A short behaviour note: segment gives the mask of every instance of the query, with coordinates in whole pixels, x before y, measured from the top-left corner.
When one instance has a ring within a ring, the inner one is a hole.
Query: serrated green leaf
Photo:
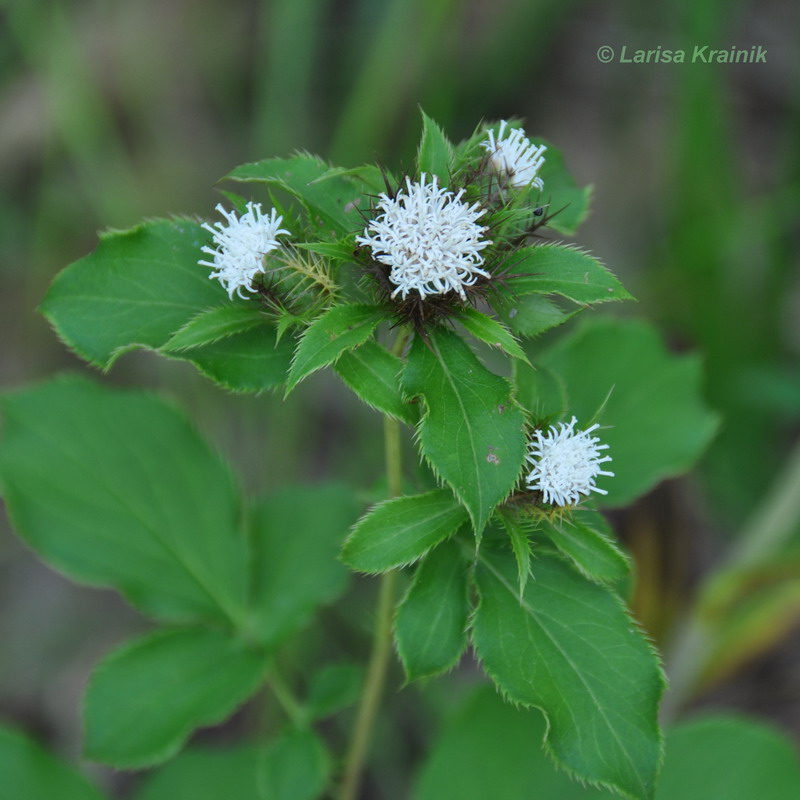
[[[452,798],[460,800],[523,800],[580,800],[584,791],[564,774],[556,771],[549,762],[542,747],[546,731],[544,719],[538,711],[519,708],[503,701],[491,686],[480,686],[470,693],[450,717],[442,733],[434,742],[417,778],[412,796],[413,800],[441,800]]]
[[[535,368],[516,362],[514,366],[513,381],[516,387],[516,400],[530,415],[533,422],[537,424],[544,424],[566,412],[568,405],[568,400],[564,381],[547,367],[537,364]]]
[[[266,661],[265,655],[218,630],[195,628],[163,630],[148,634],[111,653],[96,668],[89,682],[84,704],[85,750],[88,758],[120,768],[143,767],[166,760],[177,752],[194,729],[219,723],[258,688],[264,676]]]
[[[412,583],[397,610],[395,621],[395,638],[397,649],[409,681],[441,674],[455,666],[466,648],[469,605],[467,586],[467,566],[459,545],[452,541],[442,543],[430,552],[418,566]]]
[[[518,297],[529,294],[557,294],[582,304],[587,304],[618,300],[633,299],[617,279],[600,261],[584,251],[562,244],[546,243],[521,248],[515,252],[504,275],[507,279],[507,288],[497,289],[498,293],[505,296],[515,302]]]
[[[555,215],[547,222],[547,227],[566,235],[572,235],[587,216],[592,190],[592,186],[578,187],[565,165],[562,153],[545,140],[536,137],[532,140],[535,145],[546,144],[548,148],[544,156],[544,163],[538,173],[544,183],[544,188],[541,192],[537,189],[531,190],[531,202],[536,204],[547,203],[546,213]]]
[[[264,324],[266,321],[263,313],[258,306],[250,304],[227,304],[203,311],[194,317],[172,336],[162,347],[163,351],[179,351],[213,343],[219,340]]]
[[[519,477],[525,455],[526,439],[522,412],[514,403],[508,381],[488,371],[478,360],[463,340],[455,334],[442,328],[435,328],[428,331],[428,344],[417,337],[412,345],[404,378],[405,389],[412,396],[423,396],[426,411],[420,423],[418,441],[423,454],[438,475],[447,482],[468,510],[477,536],[481,533],[495,506],[511,492]]]
[[[339,234],[349,234],[363,227],[363,222],[358,212],[369,202],[359,182],[340,173],[315,156],[299,154],[289,158],[272,158],[240,166],[226,177],[231,180],[263,183],[273,188],[282,189],[296,198],[305,206],[312,218],[318,218],[323,225]]]
[[[146,776],[133,796],[133,800],[218,800],[225,796],[241,800],[263,800],[258,785],[258,773],[262,756],[255,745],[247,744],[225,749],[206,747],[193,747],[186,750],[169,763]]]
[[[510,798],[541,798],[545,800],[607,800],[620,796],[615,792],[582,786],[554,768],[539,746],[545,734],[545,723],[537,712],[504,704],[489,687],[480,687],[460,705],[435,743],[417,781],[412,800],[436,800],[443,797],[457,797],[461,800],[483,800],[487,797]],[[747,800],[760,797],[776,800],[793,800],[800,785],[800,765],[792,740],[758,720],[730,714],[699,716],[679,724],[667,734],[664,765],[659,776],[655,797],[659,800]]]
[[[573,512],[571,518],[553,521],[542,520],[539,528],[553,543],[560,552],[572,561],[581,572],[591,580],[607,584],[614,584],[624,580],[629,576],[631,567],[630,560],[616,544],[610,526],[600,513],[590,510],[580,509]]]
[[[288,730],[269,746],[262,764],[260,783],[263,797],[269,800],[314,800],[323,796],[330,771],[330,758],[321,740],[311,730]]]
[[[412,425],[416,416],[415,411],[402,395],[400,381],[403,365],[403,361],[373,340],[368,340],[356,349],[342,353],[334,366],[335,371],[348,387],[370,406],[392,417]]]
[[[260,393],[277,387],[286,381],[296,343],[295,337],[285,335],[279,340],[275,329],[265,326],[259,326],[215,342],[178,353],[164,353],[169,357],[179,358],[193,364],[201,374],[230,391],[245,393]]]
[[[603,427],[597,434],[609,447],[608,453],[613,459],[610,469],[616,474],[604,483],[609,493],[597,501],[604,506],[619,506],[629,503],[665,478],[680,474],[691,466],[709,443],[717,428],[718,418],[703,402],[701,360],[695,355],[672,355],[665,348],[657,332],[646,322],[635,320],[598,319],[588,320],[542,355],[541,362],[564,380],[567,388],[570,410],[584,427],[592,421],[600,422]]]
[[[493,308],[498,315],[513,332],[520,336],[532,338],[546,331],[563,324],[580,312],[580,308],[573,311],[565,311],[547,297],[537,294],[514,296],[509,296],[498,292],[492,301]],[[515,289],[512,281],[511,290]]]
[[[423,130],[417,156],[419,172],[438,177],[440,186],[449,186],[454,157],[453,147],[438,124],[421,111],[423,123]]]
[[[313,676],[309,687],[306,704],[306,710],[312,720],[321,719],[332,715],[343,709],[355,704],[359,697],[364,675],[361,665],[352,663],[331,664],[322,668]]]
[[[527,357],[519,343],[509,331],[502,324],[471,307],[465,307],[459,311],[458,320],[472,336],[492,346],[500,349],[514,358],[527,362]]]
[[[346,262],[352,261],[354,257],[355,240],[352,236],[337,242],[317,242],[293,243],[294,247],[314,253],[328,258]]]
[[[102,233],[97,250],[72,264],[57,275],[41,305],[40,309],[62,339],[84,359],[105,369],[109,368],[119,355],[135,347],[160,348],[177,331],[199,313],[226,301],[224,290],[216,281],[210,281],[208,269],[196,263],[203,256],[201,248],[210,235],[197,223],[189,220],[151,220],[127,231]]]
[[[448,490],[442,489],[419,495],[397,498],[385,501],[372,508],[356,525],[346,541],[342,553],[342,560],[355,570],[368,573],[382,572],[412,563],[420,558],[430,549],[454,533],[468,518],[467,513]]]
[[[353,349],[364,343],[372,334],[385,315],[379,307],[364,305],[342,305],[333,307],[320,316],[307,328],[300,341],[291,366],[287,386],[287,393],[291,391],[302,379],[317,370],[334,363],[345,351]]]
[[[0,787],[0,799],[5,800],[103,800],[103,794],[77,772],[47,752],[36,743],[21,733],[5,727],[0,727],[0,773],[2,780]]]
[[[358,507],[351,491],[340,485],[309,487],[288,487],[259,503],[252,512],[252,545],[255,582],[252,593],[251,616],[248,628],[254,638],[272,647],[304,626],[319,606],[333,601],[346,587],[348,574],[337,556],[346,532],[357,516]]]
[[[528,582],[521,602],[517,592],[515,560],[510,552],[491,552],[482,547],[476,572],[480,602],[473,625],[473,642],[487,672],[509,700],[542,709],[549,721],[548,747],[559,763],[584,781],[616,787],[624,795],[641,800],[653,797],[655,777],[660,759],[661,739],[657,721],[657,707],[665,683],[655,654],[614,594],[582,577],[558,559],[541,552],[536,559],[533,578]]]
[[[116,588],[144,612],[166,620],[207,619],[235,624],[242,620],[244,603],[245,541],[239,529],[239,497],[229,469],[199,436],[177,410],[148,394],[107,389],[76,376],[64,376],[2,398],[4,423],[0,459],[0,478],[15,529],[45,561],[79,582]]]
[[[496,512],[503,527],[508,534],[517,565],[518,573],[519,595],[522,599],[531,571],[532,547],[528,534],[531,525],[525,525],[521,519],[510,510],[503,509]]]

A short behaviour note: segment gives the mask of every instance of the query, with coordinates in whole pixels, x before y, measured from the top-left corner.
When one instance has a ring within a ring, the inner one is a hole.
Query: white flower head
[[[406,178],[406,189],[400,189],[394,198],[382,193],[378,206],[379,214],[369,222],[362,235],[355,239],[359,244],[369,246],[376,260],[391,268],[389,279],[396,287],[391,296],[399,294],[404,300],[411,291],[417,291],[421,297],[455,291],[465,300],[464,287],[473,285],[479,276],[490,277],[480,266],[484,261],[481,251],[492,242],[481,238],[487,229],[476,222],[485,212],[477,202],[469,206],[461,200],[463,189],[456,194],[438,185],[436,175],[428,183],[424,172],[417,183]]]
[[[242,291],[254,291],[252,284],[255,275],[265,272],[265,256],[280,246],[277,236],[290,234],[280,227],[282,219],[273,208],[268,215],[263,214],[261,204],[249,202],[244,213],[239,218],[234,211],[226,211],[220,203],[215,207],[225,219],[227,224],[219,221],[212,225],[205,223],[201,226],[213,234],[213,247],[203,246],[202,251],[212,256],[212,261],[200,260],[199,264],[213,268],[210,278],[218,278],[232,299],[234,293],[244,298]]]
[[[547,148],[543,145],[536,146],[531,143],[521,128],[507,128],[508,122],[502,120],[496,136],[493,130],[488,131],[488,138],[481,143],[482,147],[490,153],[492,164],[496,170],[507,175],[512,186],[519,188],[532,185],[542,191],[544,184],[542,179],[536,176],[544,163],[543,155]]]
[[[607,494],[605,490],[598,488],[595,484],[595,477],[600,476],[613,477],[614,473],[602,470],[601,465],[612,460],[610,456],[601,456],[601,451],[608,449],[608,445],[601,444],[599,439],[590,435],[600,425],[594,425],[583,431],[574,431],[578,420],[573,416],[570,422],[551,426],[545,435],[541,430],[536,431],[528,446],[527,461],[534,466],[526,480],[528,489],[542,491],[545,501],[559,506],[573,505],[592,492]]]

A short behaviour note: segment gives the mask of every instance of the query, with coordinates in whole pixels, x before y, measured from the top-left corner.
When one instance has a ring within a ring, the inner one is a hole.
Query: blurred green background
[[[97,229],[130,227],[144,217],[178,213],[212,216],[218,177],[243,162],[304,148],[347,166],[378,158],[390,165],[410,164],[420,127],[419,104],[456,140],[468,136],[481,118],[523,117],[529,133],[546,137],[561,149],[578,182],[595,184],[593,213],[576,240],[611,265],[641,302],[612,312],[653,318],[676,349],[701,349],[706,356],[708,401],[725,415],[722,430],[697,475],[668,483],[613,521],[637,557],[640,578],[633,604],[651,634],[662,643],[691,598],[694,586],[748,519],[760,519],[775,481],[788,488],[780,555],[784,565],[800,563],[800,531],[792,491],[800,498],[800,459],[786,472],[800,432],[800,271],[797,264],[800,229],[800,8],[796,3],[680,0],[661,3],[510,0],[250,0],[136,0],[1,0],[0,10],[0,387],[9,388],[65,368],[82,369],[34,310],[55,272],[94,247]],[[228,397],[182,365],[135,353],[124,356],[107,381],[158,388],[176,397],[236,463],[251,491],[299,480],[336,477],[368,488],[381,464],[381,424],[328,375],[316,375],[287,407],[274,397]],[[38,563],[12,535],[4,518],[0,534],[0,715],[42,735],[68,757],[79,753],[78,696],[95,659],[144,624],[111,593],[76,588]],[[728,659],[698,703],[729,705],[766,715],[800,736],[800,568],[793,566],[781,598],[751,631],[752,645]],[[684,48],[765,46],[765,64],[602,64],[597,48]]]

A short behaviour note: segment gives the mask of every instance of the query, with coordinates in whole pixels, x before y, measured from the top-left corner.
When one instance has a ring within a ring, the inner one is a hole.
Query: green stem
[[[356,800],[372,734],[374,724],[380,704],[391,654],[392,628],[396,583],[396,570],[384,574],[381,579],[374,629],[372,650],[345,766],[343,779],[338,800]],[[384,416],[384,440],[388,493],[389,497],[399,497],[402,493],[402,446],[400,423],[395,419]],[[394,344],[393,353],[400,355],[407,339],[408,331],[401,329]]]
[[[305,719],[305,713],[301,705],[294,696],[291,690],[283,680],[273,667],[268,677],[267,681],[272,691],[286,715],[294,725],[302,725]]]

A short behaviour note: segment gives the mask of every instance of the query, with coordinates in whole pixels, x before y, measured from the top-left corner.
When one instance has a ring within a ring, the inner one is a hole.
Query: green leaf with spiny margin
[[[508,381],[488,371],[459,336],[443,328],[433,328],[428,331],[428,342],[416,337],[409,355],[403,382],[410,396],[422,396],[426,410],[418,428],[418,442],[422,452],[434,470],[451,488],[468,510],[476,533],[480,535],[495,506],[511,492],[519,479],[526,448],[523,414],[512,398],[511,387]]]
[[[454,533],[468,518],[467,512],[457,501],[449,490],[439,489],[424,494],[391,499],[378,504],[360,519],[346,540],[342,553],[342,560],[353,569],[368,573],[379,573],[410,564],[422,557],[426,552]]]
[[[195,728],[221,723],[258,688],[263,679],[267,660],[265,654],[218,630],[198,628],[158,630],[118,649],[105,658],[95,670],[88,684],[84,706],[85,750],[88,758],[119,768],[143,767],[163,761],[174,755]]]
[[[357,517],[358,506],[351,490],[332,484],[321,486],[296,486],[283,489],[256,505],[251,513],[252,527],[251,542],[254,582],[251,598],[251,618],[246,626],[252,637],[272,647],[278,644],[307,624],[319,606],[332,602],[346,588],[348,573],[337,557],[346,533]]]
[[[454,157],[453,147],[438,124],[421,111],[423,122],[423,130],[417,156],[419,172],[439,177],[439,185],[445,187],[449,186]]]
[[[701,359],[696,355],[673,355],[667,351],[657,331],[643,320],[586,319],[588,320],[541,355],[541,362],[564,381],[569,399],[569,408],[584,429],[595,421],[604,426],[596,434],[608,445],[615,477],[606,479],[603,485],[609,495],[597,499],[598,504],[610,507],[628,504],[663,479],[685,472],[697,459],[711,440],[718,426],[718,417],[703,401]]]
[[[44,561],[84,584],[115,587],[136,607],[163,620],[204,619],[238,625],[244,613],[246,559],[245,540],[239,528],[240,500],[230,470],[176,409],[149,394],[107,389],[78,376],[63,376],[1,398],[4,421],[0,454],[0,482],[16,530]]]
[[[239,800],[263,800],[258,784],[258,775],[262,758],[261,749],[252,743],[223,749],[216,747],[190,747],[167,764],[145,776],[133,796],[133,800],[219,800],[223,797],[230,797]]]
[[[503,322],[517,335],[528,338],[533,338],[555,327],[562,325],[582,310],[581,306],[573,311],[566,311],[559,306],[546,296],[536,294],[516,296],[509,296],[497,291],[492,301],[493,308]],[[512,291],[515,286],[511,285]]]
[[[180,359],[192,363],[201,374],[230,391],[242,393],[260,393],[277,387],[286,381],[296,344],[296,337],[285,335],[279,340],[275,328],[260,325],[209,344],[192,348],[179,353],[163,352],[167,357]]]
[[[345,351],[353,349],[364,343],[386,315],[380,307],[356,304],[335,306],[318,317],[305,331],[297,348],[290,370],[287,386],[287,394],[305,377],[317,370],[334,363]]]
[[[554,768],[540,746],[545,734],[545,723],[538,712],[505,704],[490,687],[481,686],[461,703],[432,747],[412,794],[413,800],[438,800],[447,796],[465,800],[484,800],[488,797],[507,798],[541,798],[545,800],[606,800],[619,796],[616,792],[582,786]],[[659,776],[656,797],[660,800],[748,800],[763,797],[773,800],[794,800],[800,781],[800,761],[791,738],[758,720],[728,713],[698,716],[678,724],[667,733],[664,764]]]
[[[451,540],[441,544],[427,554],[417,567],[413,581],[397,610],[395,620],[395,639],[397,650],[409,681],[438,675],[454,667],[466,648],[469,609],[467,573],[469,565],[464,558],[459,545]]]
[[[47,752],[31,739],[19,732],[3,726],[0,730],[0,773],[2,780],[0,795],[4,800],[103,800],[103,794],[76,771]]]
[[[349,236],[337,242],[319,242],[293,243],[294,247],[332,259],[340,261],[349,262],[354,259],[355,240],[353,236]]]
[[[331,769],[331,759],[323,743],[313,731],[305,729],[286,729],[278,739],[270,744],[264,756],[261,768],[260,783],[263,797],[269,800],[315,800],[322,797],[325,791]]]
[[[540,552],[535,562],[533,579],[528,581],[522,601],[518,595],[513,554],[481,548],[476,573],[480,603],[473,623],[473,643],[486,671],[509,700],[542,709],[549,722],[547,747],[560,765],[583,781],[615,787],[622,794],[638,800],[652,799],[661,753],[661,737],[657,721],[658,704],[665,682],[656,655],[614,593],[585,579],[558,558]]]
[[[504,529],[508,535],[517,564],[518,574],[519,596],[523,598],[526,585],[531,573],[532,547],[528,532],[534,527],[532,521],[527,520],[509,508],[502,508],[497,511],[497,515]]]
[[[500,349],[514,358],[527,362],[527,357],[519,343],[509,331],[499,322],[471,307],[464,307],[459,312],[457,317],[459,321],[469,333],[477,339]]]
[[[162,351],[180,351],[206,345],[266,323],[266,319],[260,308],[253,304],[225,304],[199,313],[174,334],[162,347]]]
[[[544,155],[544,162],[538,174],[544,183],[544,190],[531,189],[531,203],[535,205],[546,204],[545,213],[553,216],[547,223],[547,227],[566,235],[572,235],[587,216],[593,187],[578,187],[565,165],[562,153],[548,142],[535,136],[532,141],[536,146],[544,144],[548,147]]]
[[[208,268],[196,263],[204,256],[200,249],[210,236],[198,223],[184,219],[147,221],[127,231],[114,231],[101,234],[97,249],[89,255],[73,263],[56,276],[40,308],[61,339],[87,361],[106,369],[124,352],[137,347],[159,349],[181,328],[202,311],[227,302],[225,292],[217,282],[209,280]]]
[[[557,294],[582,304],[602,303],[607,301],[633,299],[617,279],[600,261],[584,251],[571,246],[553,243],[546,243],[521,248],[514,253],[507,268],[503,273],[507,283],[497,289],[497,293],[515,302],[518,297],[529,294]]]
[[[338,172],[316,156],[299,154],[288,158],[272,158],[239,166],[225,177],[235,181],[264,183],[272,188],[281,189],[296,198],[307,210],[312,218],[317,219],[326,227],[339,234],[348,234],[363,228],[363,221],[358,212],[370,202],[360,181]]]
[[[564,382],[556,373],[538,363],[535,368],[515,361],[513,368],[513,381],[516,387],[516,400],[529,414],[534,423],[542,424],[562,415],[568,407],[568,399]]]
[[[412,425],[417,415],[416,410],[401,394],[400,377],[404,362],[373,340],[369,338],[365,343],[355,349],[342,353],[334,366],[334,370],[349,388],[367,404],[383,413]]]
[[[631,569],[630,558],[615,544],[613,532],[604,517],[598,512],[586,509],[579,509],[572,512],[571,518],[549,521],[543,518],[538,527],[552,542],[561,553],[572,561],[583,574],[591,580],[607,584],[614,584],[624,580],[629,576]]]

